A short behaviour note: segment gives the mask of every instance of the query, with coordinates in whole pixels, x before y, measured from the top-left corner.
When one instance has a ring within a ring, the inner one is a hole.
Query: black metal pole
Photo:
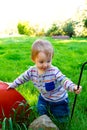
[[[83,71],[84,67],[87,63],[87,62],[84,62],[82,66],[79,78],[78,83],[78,90],[80,85],[80,84]],[[75,96],[73,106],[71,114],[71,121],[72,119],[75,107],[77,96],[77,94],[75,94]]]

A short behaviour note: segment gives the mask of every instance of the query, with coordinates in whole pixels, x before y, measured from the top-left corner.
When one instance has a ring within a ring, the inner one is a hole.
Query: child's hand
[[[82,88],[80,85],[78,89],[78,87],[77,84],[74,88],[74,92],[77,94],[79,94],[81,92]]]
[[[11,89],[10,85],[9,87],[8,85],[7,90]]]
[[[5,82],[0,80],[1,83],[3,83]]]
[[[8,85],[7,90],[12,89],[13,89],[11,86],[12,83],[7,83]]]
[[[10,87],[12,83],[5,82],[0,80],[1,83],[6,83],[8,85],[7,90],[12,89],[10,88],[14,89],[11,87]]]

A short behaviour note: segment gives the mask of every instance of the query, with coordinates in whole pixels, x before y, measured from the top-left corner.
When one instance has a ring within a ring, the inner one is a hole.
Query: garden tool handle
[[[79,89],[80,84],[83,71],[84,67],[87,63],[87,62],[84,62],[82,66],[79,78],[78,82],[78,86],[77,89]]]
[[[81,68],[80,76],[79,77],[77,89],[79,89],[80,84],[83,71],[84,67],[87,63],[87,62],[84,62]],[[75,94],[75,96],[73,106],[71,114],[71,121],[73,116],[73,115],[76,102],[77,96],[77,94]]]

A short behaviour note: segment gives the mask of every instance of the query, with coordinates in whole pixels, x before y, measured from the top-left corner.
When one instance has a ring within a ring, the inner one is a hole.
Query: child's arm
[[[6,89],[15,88],[20,85],[30,80],[30,70],[28,70],[26,71],[18,77],[11,83],[6,83],[10,86],[6,87],[8,88]]]
[[[65,76],[65,81],[63,83],[63,87],[67,90],[74,92],[77,94],[79,94],[81,92],[82,88],[80,85],[78,89],[78,86],[71,81],[71,80],[66,77]]]
[[[74,93],[79,94],[81,92],[82,88],[80,85],[78,89],[78,86],[74,83],[68,78],[64,75],[62,73],[60,70],[57,70],[56,77],[57,81],[61,83],[60,84],[64,87],[64,89],[68,90],[72,92],[76,92]]]

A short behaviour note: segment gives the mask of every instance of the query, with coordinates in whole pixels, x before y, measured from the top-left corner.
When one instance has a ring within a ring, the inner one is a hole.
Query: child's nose
[[[47,63],[44,63],[44,67],[47,67]]]

